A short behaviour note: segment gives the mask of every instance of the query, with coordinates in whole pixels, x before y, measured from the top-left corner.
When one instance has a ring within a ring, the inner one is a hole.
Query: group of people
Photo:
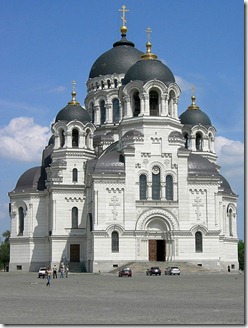
[[[57,279],[58,275],[57,274],[57,267],[55,264],[52,270],[49,268],[46,270],[47,282],[46,286],[51,286],[51,275],[53,275],[53,279]],[[69,270],[68,266],[65,266],[62,262],[59,269],[60,274],[60,278],[64,278],[64,274],[66,278],[68,278],[68,274]]]

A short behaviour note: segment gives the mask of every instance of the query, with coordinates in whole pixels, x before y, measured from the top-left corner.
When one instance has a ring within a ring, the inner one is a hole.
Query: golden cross
[[[192,96],[194,96],[195,90],[194,84],[192,87]]]
[[[146,30],[147,34],[148,42],[150,42],[150,36],[152,31],[150,27],[149,26]]]
[[[72,82],[72,91],[75,92],[76,92],[76,82],[74,79]]]
[[[127,10],[125,5],[123,5],[121,10],[120,8],[118,11],[122,12],[122,17],[121,18],[123,22],[123,25],[125,25],[126,21],[125,17],[125,13],[129,11],[130,10]]]

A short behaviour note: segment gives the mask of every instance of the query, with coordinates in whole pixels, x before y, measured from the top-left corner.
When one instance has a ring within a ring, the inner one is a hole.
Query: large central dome
[[[142,52],[136,49],[134,43],[126,39],[126,31],[122,31],[122,36],[121,40],[114,43],[113,48],[102,54],[94,63],[89,74],[89,78],[94,78],[102,75],[102,76],[115,73],[118,74],[123,73],[125,74],[131,66],[137,62],[142,54]]]

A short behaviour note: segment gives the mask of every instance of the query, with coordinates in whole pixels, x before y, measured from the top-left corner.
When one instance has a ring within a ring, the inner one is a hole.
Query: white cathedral
[[[140,51],[126,38],[127,28],[125,24],[125,6],[123,6],[121,39],[113,44],[112,48],[98,57],[90,70],[84,107],[76,100],[76,92],[74,87],[71,101],[59,111],[51,128],[51,138],[43,151],[41,166],[31,168],[21,175],[14,190],[9,192],[11,229],[10,246],[10,270],[36,271],[42,266],[51,266],[66,263],[73,270],[81,272],[109,272],[115,268],[134,262],[163,261],[167,264],[185,262],[216,270],[226,270],[228,265],[238,271],[237,199],[228,182],[220,173],[214,146],[216,130],[207,114],[197,106],[194,93],[187,109],[178,115],[178,104],[181,92],[171,70],[152,53],[149,32],[146,53]]]

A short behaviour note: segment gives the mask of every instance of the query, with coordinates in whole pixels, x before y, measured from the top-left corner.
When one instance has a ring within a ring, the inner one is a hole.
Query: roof
[[[78,104],[76,105],[72,104],[68,104],[67,106],[60,110],[56,117],[55,122],[62,121],[68,122],[76,120],[81,122],[84,123],[91,122],[91,118],[89,114],[83,107]]]
[[[176,81],[173,74],[169,68],[164,64],[160,61],[156,59],[152,59],[148,60],[141,59],[128,70],[122,82],[124,86],[125,85],[127,84],[131,81],[140,80],[144,82],[155,79],[161,81],[167,85]]]
[[[137,62],[142,54],[142,52],[135,48],[133,43],[127,40],[124,33],[121,40],[114,43],[112,48],[101,55],[97,59],[92,66],[90,71],[89,78],[93,78],[97,77],[101,75],[116,74],[126,73],[131,66]]]
[[[29,169],[23,173],[17,182],[16,186],[14,190],[16,192],[20,192],[24,191],[25,192],[40,191],[44,190],[45,183],[44,178],[43,171],[42,167],[38,166]]]

